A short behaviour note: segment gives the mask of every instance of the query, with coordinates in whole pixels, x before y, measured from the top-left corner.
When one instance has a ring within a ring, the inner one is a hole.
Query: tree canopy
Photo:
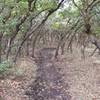
[[[93,35],[93,37],[98,36],[100,35],[100,0],[0,0],[0,62],[2,60],[1,57],[3,55],[6,55],[2,58],[4,59],[8,59],[10,57],[8,56],[14,55],[14,59],[16,60],[16,57],[20,54],[21,50],[27,46],[24,45],[31,46],[27,49],[32,48],[32,56],[34,56],[34,50],[36,42],[37,41],[41,41],[38,39],[44,38],[44,35],[48,36],[46,34],[46,33],[50,33],[51,34],[57,39],[58,43],[58,47],[65,43],[65,42],[68,38],[71,42],[73,40],[72,38],[78,35],[79,37],[85,34],[87,34],[87,37]],[[46,31],[50,30],[49,31],[49,32]]]

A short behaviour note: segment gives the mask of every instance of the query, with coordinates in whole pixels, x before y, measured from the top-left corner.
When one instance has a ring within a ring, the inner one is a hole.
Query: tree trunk
[[[29,56],[29,45],[30,47],[29,38],[26,42],[26,55]]]
[[[2,41],[2,37],[3,35],[1,33],[0,38],[0,64],[2,60],[2,45],[1,47]]]
[[[33,41],[32,46],[32,56],[34,59],[35,55],[35,53],[34,55],[35,51],[35,48],[36,42],[38,38],[39,34],[36,34],[36,35]]]
[[[65,44],[64,42],[61,46],[61,55],[64,55],[64,52]]]
[[[20,53],[22,47],[25,41],[22,41],[22,42],[18,48],[17,52],[16,53],[13,61],[16,62],[17,60],[17,58]]]
[[[61,40],[58,44],[57,49],[56,47],[55,58],[56,60],[59,53],[59,49],[61,44]]]
[[[8,42],[7,50],[6,55],[6,59],[8,59],[11,49],[12,43],[15,37],[14,38],[10,38]]]

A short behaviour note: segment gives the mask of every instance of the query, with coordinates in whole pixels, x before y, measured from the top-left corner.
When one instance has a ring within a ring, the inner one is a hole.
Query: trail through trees
[[[68,91],[69,87],[68,82],[67,84],[64,80],[64,73],[63,75],[60,71],[62,70],[58,68],[57,69],[57,65],[56,67],[52,60],[53,54],[53,53],[55,50],[55,48],[45,48],[41,50],[40,51],[38,57],[40,59],[36,60],[37,66],[38,67],[36,80],[30,85],[30,89],[31,87],[30,91],[27,91],[26,93],[31,99],[29,100],[71,100],[71,96],[69,92]]]

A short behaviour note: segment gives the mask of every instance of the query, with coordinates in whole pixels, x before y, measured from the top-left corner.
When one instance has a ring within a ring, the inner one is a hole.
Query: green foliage
[[[52,24],[52,28],[55,29],[59,29],[60,27],[60,23],[58,22],[56,22]]]
[[[80,14],[79,10],[76,8],[72,6],[74,5],[70,4],[68,7],[62,10],[58,13],[61,18],[63,19],[70,18],[74,18],[79,16]]]
[[[9,61],[2,61],[4,62],[0,63],[0,74],[1,74],[6,71],[10,68],[12,67],[12,63]]]
[[[2,33],[4,31],[4,27],[5,27],[3,23],[3,18],[0,14],[0,32]]]
[[[96,26],[94,30],[94,33],[98,36],[100,36],[100,27],[98,27]]]
[[[2,4],[3,2],[4,4],[4,6],[7,7],[12,8],[16,6],[15,0],[2,0]],[[0,0],[0,1],[1,1],[1,0]]]
[[[38,0],[37,5],[37,9],[40,10],[49,9],[53,9],[57,7],[57,1],[53,0]]]
[[[28,2],[20,2],[19,1],[18,8],[20,12],[20,14],[25,14],[28,10]]]
[[[0,9],[1,7],[0,12],[2,9],[2,12],[0,14],[0,30],[2,33],[3,31],[5,35],[8,34],[6,35],[13,33],[14,30],[16,26],[16,23],[19,21],[17,21],[20,16],[25,15],[28,10],[28,2],[27,1],[25,2],[26,1],[21,1],[18,3],[15,2],[15,0],[5,0],[5,3],[4,0],[1,1],[2,0],[0,0],[1,2],[0,5]]]
[[[13,33],[16,27],[17,21],[17,19],[15,18],[13,19],[8,21],[5,25],[5,30],[4,35],[7,36],[11,36]]]

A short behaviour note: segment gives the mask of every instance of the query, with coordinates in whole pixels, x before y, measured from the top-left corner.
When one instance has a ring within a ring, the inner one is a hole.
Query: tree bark
[[[0,34],[0,64],[2,60],[2,48],[1,43],[2,45],[2,40],[3,34]]]

